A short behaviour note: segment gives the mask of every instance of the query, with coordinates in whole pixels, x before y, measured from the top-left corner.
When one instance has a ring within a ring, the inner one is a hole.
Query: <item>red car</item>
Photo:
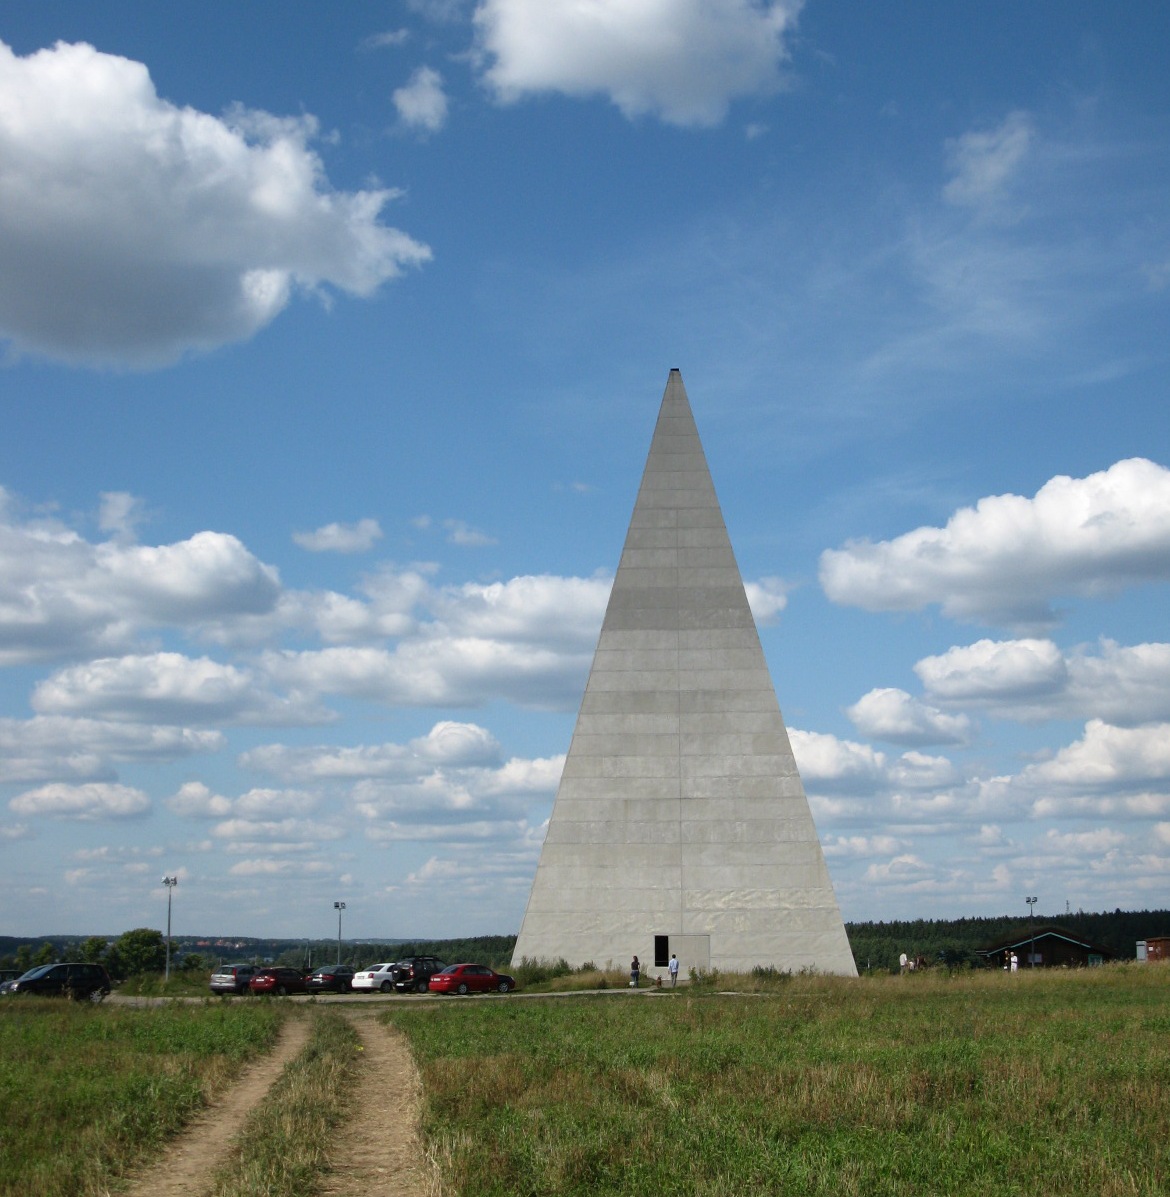
[[[260,970],[250,981],[248,987],[251,994],[274,994],[278,996],[285,996],[291,993],[303,994],[308,992],[305,975],[294,968],[282,967],[268,967]]]
[[[431,977],[429,983],[429,991],[433,993],[463,994],[492,991],[506,993],[515,988],[515,980],[510,976],[497,973],[489,967],[476,964],[467,963],[449,966]]]

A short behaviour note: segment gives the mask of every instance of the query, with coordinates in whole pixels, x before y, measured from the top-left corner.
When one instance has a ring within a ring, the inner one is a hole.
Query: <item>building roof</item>
[[[1007,950],[1018,950],[1028,947],[1032,942],[1044,939],[1059,939],[1084,949],[1088,952],[1112,958],[1115,954],[1112,950],[1101,945],[1095,944],[1074,932],[1056,925],[1048,925],[1031,928],[1018,929],[1009,935],[975,950],[977,954],[985,956],[996,955]]]

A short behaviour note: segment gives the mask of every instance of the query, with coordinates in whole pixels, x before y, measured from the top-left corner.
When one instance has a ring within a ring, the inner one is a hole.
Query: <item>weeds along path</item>
[[[196,1118],[151,1167],[133,1177],[123,1197],[199,1197],[210,1189],[212,1174],[247,1115],[264,1097],[287,1063],[304,1048],[309,1034],[309,1021],[301,1016],[286,1020],[274,1050],[246,1071],[240,1081]]]
[[[323,1177],[315,1192],[330,1197],[376,1197],[407,1193],[421,1197],[437,1197],[442,1192],[437,1171],[425,1155],[420,1130],[422,1086],[404,1035],[379,1023],[369,1013],[350,1015],[362,1042],[362,1059],[353,1089],[354,1102],[346,1123],[338,1129],[330,1156],[330,1171]]]

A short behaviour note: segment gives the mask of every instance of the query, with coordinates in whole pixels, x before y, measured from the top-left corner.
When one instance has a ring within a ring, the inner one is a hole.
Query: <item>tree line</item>
[[[137,928],[126,932],[112,940],[102,936],[92,936],[74,940],[57,941],[45,940],[36,949],[29,943],[19,943],[13,952],[0,958],[0,968],[24,971],[40,965],[51,964],[64,959],[76,962],[104,964],[113,979],[119,980],[142,974],[164,972],[166,965],[166,940],[160,931],[148,928]],[[172,957],[172,967],[198,972],[208,967],[199,953],[186,953],[180,961]]]
[[[977,949],[1014,934],[1028,935],[1028,919],[1005,915],[944,920],[928,919],[845,923],[845,927],[858,971],[897,970],[900,954],[953,968],[982,966]],[[103,936],[50,938],[39,943],[0,937],[0,968],[21,970],[66,959],[104,964],[115,979],[164,971],[167,947],[161,931],[139,927],[112,939]],[[476,962],[498,968],[508,968],[516,941],[514,934],[430,940],[341,943],[341,962],[357,969],[370,964],[417,955],[434,955],[448,963]],[[337,962],[339,948],[335,940],[241,940],[239,947],[217,949],[213,954],[187,949],[193,937],[172,940],[172,970],[194,973],[206,972],[221,962],[272,963],[307,969]],[[1067,912],[1055,918],[1038,915],[1032,924],[1036,929],[1058,925],[1107,950],[1117,959],[1134,959],[1138,940],[1170,935],[1170,910],[1127,912],[1118,909],[1110,913]]]
[[[1057,926],[1107,950],[1115,959],[1135,959],[1137,941],[1170,934],[1170,910],[1126,912],[1119,908],[1112,912],[1066,912],[1055,917],[1039,915],[1030,923],[1027,917],[1004,916],[947,920],[914,920],[847,923],[846,929],[858,971],[897,970],[901,953],[912,959],[923,957],[928,965],[955,967],[978,967],[984,963],[977,949],[1013,935],[1026,936],[1031,930]]]

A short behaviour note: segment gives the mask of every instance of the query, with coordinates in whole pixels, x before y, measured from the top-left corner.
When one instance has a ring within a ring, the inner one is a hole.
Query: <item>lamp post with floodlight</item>
[[[338,938],[337,965],[340,965],[341,961],[342,925],[342,913],[346,908],[346,903],[343,901],[335,901],[333,905],[338,912]]]
[[[171,913],[173,888],[178,884],[177,876],[166,875],[162,879],[162,884],[168,888],[168,903],[167,926],[165,981],[169,981],[169,977],[171,954]]]
[[[1034,926],[1033,922],[1034,906],[1038,900],[1038,896],[1026,896],[1025,900],[1029,907],[1030,937],[1030,967],[1034,968],[1035,964],[1034,937]]]

